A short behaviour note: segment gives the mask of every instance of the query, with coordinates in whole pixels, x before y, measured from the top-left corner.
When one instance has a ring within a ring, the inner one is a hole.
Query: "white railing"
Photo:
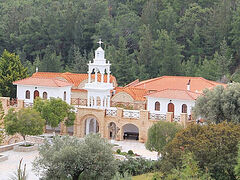
[[[24,102],[24,107],[32,107],[33,105],[33,103],[28,102]]]
[[[150,113],[150,119],[155,120],[161,120],[165,121],[166,119],[166,114],[160,114],[154,113]]]
[[[117,116],[117,109],[106,109],[106,116]]]
[[[139,119],[140,117],[140,111],[134,110],[123,110],[123,117],[126,118],[130,118]]]
[[[176,122],[180,122],[180,116],[174,116],[174,121]]]

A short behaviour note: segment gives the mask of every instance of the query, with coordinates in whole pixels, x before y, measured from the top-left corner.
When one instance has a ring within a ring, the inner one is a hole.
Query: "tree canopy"
[[[33,109],[29,108],[26,108],[22,109],[17,112],[14,111],[14,109],[9,109],[8,113],[4,118],[4,127],[7,134],[12,135],[19,133],[23,138],[25,142],[25,139],[26,135],[39,135],[43,133],[43,129],[45,122],[45,120],[41,118],[40,113]]]
[[[224,76],[226,81],[234,80],[240,82],[240,78],[233,78],[232,75],[239,71],[240,53],[239,45],[240,23],[240,3],[236,0],[232,1],[220,0],[204,0],[200,1],[194,0],[150,0],[146,1],[140,0],[123,1],[117,0],[67,0],[63,1],[45,0],[1,0],[0,5],[0,54],[6,49],[19,55],[22,62],[30,74],[34,73],[36,66],[41,71],[61,72],[66,71],[81,73],[86,73],[86,63],[91,60],[93,52],[97,47],[96,41],[101,37],[104,42],[104,48],[112,52],[106,52],[107,58],[112,64],[112,74],[116,76],[121,86],[137,78],[141,80],[163,75],[202,76],[211,80],[222,80]]]
[[[24,67],[21,63],[19,56],[14,53],[11,53],[6,50],[4,50],[3,53],[0,58],[0,92],[1,96],[8,97],[15,97],[16,95],[16,87],[11,83],[13,82],[20,79],[27,77],[27,68],[24,68]]]
[[[64,137],[55,136],[51,142],[45,141],[43,145],[40,146],[39,151],[39,157],[36,158],[34,162],[34,168],[36,172],[40,172],[46,179],[65,179],[70,178],[74,180],[83,179],[111,179],[115,174],[117,170],[117,165],[113,155],[112,146],[108,143],[106,139],[101,138],[99,134],[89,134],[84,139],[80,139],[75,137],[63,136]]]
[[[175,168],[183,166],[182,165],[181,157],[185,154],[191,152],[193,155],[194,159],[198,162],[198,166],[202,172],[208,171],[213,178],[221,180],[224,179],[235,179],[234,168],[237,162],[238,143],[240,139],[240,125],[236,124],[223,122],[224,123],[205,125],[207,126],[196,125],[192,125],[184,129],[177,133],[174,139],[166,146],[161,163],[161,168],[163,172],[168,172]]]
[[[219,123],[225,121],[239,123],[240,115],[240,106],[239,102],[240,98],[240,84],[238,83],[231,83],[233,84],[229,84],[225,89],[223,86],[218,86],[213,89],[204,91],[202,96],[199,97],[196,101],[194,109],[194,114],[197,118],[198,117],[204,118],[207,122],[212,123],[210,122]]]
[[[40,112],[42,118],[46,120],[46,124],[52,126],[50,127],[56,128],[59,124],[61,122],[65,122],[63,123],[67,126],[72,126],[76,117],[74,110],[74,107],[66,103],[66,102],[59,98],[50,98],[50,100],[46,100],[38,98],[34,101],[33,109],[38,110],[36,111]]]
[[[148,138],[146,144],[145,144],[147,149],[151,151],[157,151],[159,154],[162,153],[166,145],[171,142],[171,141],[175,136],[178,131],[182,129],[183,128],[179,125],[175,123],[169,122],[160,121],[149,128],[148,133]]]

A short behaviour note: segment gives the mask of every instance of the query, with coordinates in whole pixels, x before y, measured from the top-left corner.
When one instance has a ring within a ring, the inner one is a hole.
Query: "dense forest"
[[[104,42],[103,46],[112,65],[112,74],[116,76],[119,84],[123,85],[138,78],[141,80],[166,75],[201,76],[208,79],[225,82],[234,81],[240,81],[240,0],[0,0],[0,54],[5,49],[19,55],[23,65],[28,68],[28,74],[31,75],[38,66],[39,71],[87,73],[87,62],[93,58],[93,53],[98,45],[97,42],[100,37]]]

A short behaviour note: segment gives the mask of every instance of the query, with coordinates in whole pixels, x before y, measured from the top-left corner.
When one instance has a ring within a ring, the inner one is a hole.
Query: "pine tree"
[[[135,53],[137,57],[137,62],[139,71],[140,72],[135,74],[137,74],[141,73],[139,79],[146,79],[154,76],[154,71],[153,73],[152,69],[154,66],[153,59],[154,53],[152,35],[150,30],[150,26],[146,26],[144,25],[141,31],[141,38],[139,44],[139,52],[135,52]]]
[[[154,47],[155,54],[154,57],[154,61],[155,69],[157,69],[157,75],[180,75],[181,71],[181,64],[182,56],[181,54],[182,46],[178,45],[173,35],[174,34],[169,34],[164,30],[160,30],[162,31],[158,31],[158,38],[155,42]]]
[[[229,69],[232,63],[234,63],[231,61],[233,61],[230,49],[227,44],[226,40],[224,39],[221,44],[220,47],[220,48],[219,52],[215,52],[214,57],[214,58],[216,61],[219,67],[219,77],[220,79],[224,77],[222,76],[226,76],[229,72]]]
[[[112,46],[108,48],[107,53],[108,51],[108,55],[107,59],[109,59],[112,63],[112,74],[117,78],[119,86],[120,85],[124,85],[129,83],[134,80],[135,80],[135,73],[133,63],[134,65],[134,59],[132,58],[131,57],[128,52],[128,49],[126,48],[127,44],[124,38],[122,37],[119,38],[118,48],[116,48]]]
[[[10,97],[16,97],[16,88],[12,83],[17,80],[23,79],[23,78],[27,77],[27,68],[24,68],[24,67],[21,63],[19,56],[16,55],[16,54],[8,52],[9,51],[5,50],[4,51],[0,59],[0,92],[1,96]]]
[[[40,69],[38,70],[45,72],[62,72],[63,68],[62,66],[63,64],[61,55],[57,55],[56,52],[51,50],[51,48],[47,47],[49,48],[45,49],[45,55],[44,55],[42,60]]]
[[[85,50],[83,55],[82,55],[79,48],[75,46],[74,45],[73,57],[73,61],[70,67],[71,71],[75,73],[86,73],[87,71],[87,67],[88,59],[86,51]]]

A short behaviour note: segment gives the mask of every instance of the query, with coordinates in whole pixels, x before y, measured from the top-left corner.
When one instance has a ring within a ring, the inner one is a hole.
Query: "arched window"
[[[30,99],[30,91],[28,89],[26,92],[26,97],[24,98],[29,99]]]
[[[35,100],[38,96],[39,98],[39,92],[40,91],[36,90],[34,92],[34,98]]]
[[[155,102],[155,111],[160,111],[160,104],[157,100],[157,102]]]
[[[182,106],[182,113],[187,113],[187,106],[188,105],[184,104]]]
[[[66,101],[66,91],[64,91],[64,101]]]
[[[43,92],[43,99],[47,99],[47,92]]]

